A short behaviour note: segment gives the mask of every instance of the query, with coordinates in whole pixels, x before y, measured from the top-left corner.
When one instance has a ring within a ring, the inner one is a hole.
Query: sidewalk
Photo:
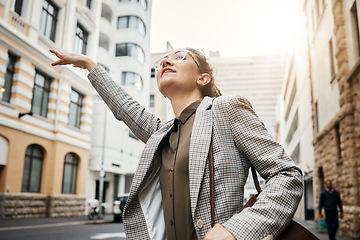
[[[54,218],[48,218],[44,217],[38,218],[0,218],[0,231],[11,230],[16,230],[32,228],[37,228],[59,226],[73,225],[88,224],[100,224],[109,223],[113,222],[113,214],[105,214],[102,219],[88,220],[87,216],[70,217]]]
[[[113,222],[113,214],[105,214],[102,219],[94,220],[88,220],[86,216],[75,217],[53,218],[0,218],[0,236],[2,231],[9,230],[18,230],[32,228],[38,228],[58,226],[74,225],[87,224],[100,224],[109,223]],[[328,240],[328,236],[327,233],[319,233],[315,231],[315,221],[302,221],[296,219],[296,221],[305,227],[317,236],[321,240]],[[352,240],[349,238],[341,236],[337,236],[337,240]]]
[[[303,221],[296,219],[295,218],[296,222],[297,222],[305,227],[315,235],[321,240],[329,240],[327,232],[323,233],[316,232],[315,229],[315,222],[313,220],[309,221]],[[339,240],[351,240],[351,238],[349,238],[341,236],[336,236],[336,239]]]

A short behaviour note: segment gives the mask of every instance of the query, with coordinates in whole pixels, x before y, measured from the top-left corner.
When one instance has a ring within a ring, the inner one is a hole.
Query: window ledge
[[[50,49],[56,49],[58,48],[54,42],[39,33],[38,40],[39,45],[43,47],[43,48]]]
[[[13,109],[15,109],[17,108],[10,103],[6,102],[2,100],[0,100],[0,104]]]
[[[349,72],[345,77],[346,81],[350,81],[354,80],[354,78],[358,73],[359,75],[360,69],[360,58],[359,58]]]
[[[333,75],[330,81],[330,84],[333,84],[336,80],[337,82],[336,74],[334,74],[334,77]]]

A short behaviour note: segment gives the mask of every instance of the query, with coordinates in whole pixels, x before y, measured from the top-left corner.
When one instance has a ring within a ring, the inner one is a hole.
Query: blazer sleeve
[[[96,90],[118,120],[123,121],[136,136],[145,143],[146,143],[150,136],[155,132],[163,125],[159,118],[156,117],[151,113],[145,110],[145,107],[131,97],[116,81],[112,80],[108,73],[100,66],[98,65],[89,73],[88,77],[91,83]]]
[[[272,235],[275,239],[290,222],[297,208],[303,192],[302,174],[293,161],[285,152],[282,146],[277,142],[273,138],[268,132],[264,124],[256,114],[247,99],[237,96],[232,96],[225,101],[221,101],[223,105],[219,108],[224,109],[224,115],[229,122],[234,138],[235,143],[240,153],[248,159],[258,172],[266,181],[265,187],[257,199],[256,203],[252,206],[235,215],[227,221],[222,225],[233,234],[238,239],[261,239],[267,236]]]

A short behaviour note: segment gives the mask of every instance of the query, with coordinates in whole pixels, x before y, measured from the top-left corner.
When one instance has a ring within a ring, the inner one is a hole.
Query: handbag
[[[292,219],[289,224],[277,238],[279,240],[320,240],[316,236],[307,229]],[[212,140],[211,140],[209,152],[209,164],[210,186],[210,192],[211,214],[211,226],[213,227],[215,224],[215,199],[214,188],[214,166],[213,147]],[[258,193],[250,198],[239,212],[241,212],[244,208],[253,206],[258,196],[262,190],[261,189],[254,166],[252,164],[251,169],[255,187]]]

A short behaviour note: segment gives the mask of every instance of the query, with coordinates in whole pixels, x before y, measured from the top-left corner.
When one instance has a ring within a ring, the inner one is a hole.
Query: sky
[[[296,18],[299,6],[299,0],[153,0],[150,40],[150,51],[153,53],[166,51],[166,42],[169,41],[174,48],[191,47],[200,48],[207,54],[211,51],[219,51],[221,57],[234,57],[268,55],[277,54],[279,50],[288,47],[291,42],[296,31]]]

